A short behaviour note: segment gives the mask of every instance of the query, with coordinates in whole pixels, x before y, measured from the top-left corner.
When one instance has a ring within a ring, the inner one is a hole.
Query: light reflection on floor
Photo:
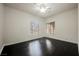
[[[39,41],[35,41],[29,44],[29,55],[33,56],[37,56],[40,55],[38,56],[42,55],[42,52],[41,47]]]
[[[46,43],[47,49],[50,54],[54,51],[54,46],[53,46],[51,41],[47,39],[46,38]]]

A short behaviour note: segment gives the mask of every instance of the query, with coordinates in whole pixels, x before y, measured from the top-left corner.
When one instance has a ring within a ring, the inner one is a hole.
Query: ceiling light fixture
[[[35,3],[36,9],[38,9],[41,13],[45,14],[49,8],[47,5],[48,4],[40,3]]]

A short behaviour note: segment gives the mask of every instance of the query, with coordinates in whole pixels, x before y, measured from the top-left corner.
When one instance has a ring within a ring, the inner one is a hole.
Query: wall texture
[[[0,55],[3,47],[3,6],[4,5],[0,4]]]
[[[65,11],[54,16],[47,19],[46,23],[53,21],[55,21],[55,31],[54,35],[50,34],[52,35],[48,34],[46,35],[49,37],[51,37],[59,39],[65,41],[76,43],[78,43],[78,12],[77,8],[75,9],[73,9]]]
[[[37,38],[42,37],[44,34],[44,29],[45,25],[44,20],[36,16],[34,16],[22,11],[19,11],[19,10],[7,7],[5,7],[5,22],[4,35],[4,41],[6,45],[12,44],[25,41]],[[31,21],[35,21],[35,22],[39,23],[39,35],[33,35],[35,36],[31,35],[30,27],[31,25],[30,26]]]

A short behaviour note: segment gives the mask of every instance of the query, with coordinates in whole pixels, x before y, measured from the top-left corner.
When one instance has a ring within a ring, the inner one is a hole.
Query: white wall
[[[42,37],[44,33],[44,29],[45,25],[44,27],[45,23],[44,25],[44,20],[36,16],[34,16],[22,11],[8,7],[5,7],[5,26],[4,30],[5,28],[4,32],[5,30],[4,35],[4,41],[6,45],[12,44],[25,41],[30,40],[37,38]],[[39,23],[40,31],[39,30],[39,35],[33,36],[31,35],[30,30],[30,23],[31,21],[35,21]]]
[[[78,27],[78,22],[77,24],[78,20],[78,13],[77,15],[78,11],[77,9],[70,9],[72,10],[68,10],[58,14],[47,19],[46,23],[53,21],[55,21],[55,34],[53,35],[47,34],[48,37],[51,37],[56,38],[60,40],[67,41],[69,42],[78,43],[78,29],[77,31]]]
[[[3,4],[0,4],[0,55],[3,47]]]
[[[77,16],[78,16],[77,13],[78,12],[77,9],[73,9],[65,11],[57,15],[51,17],[46,20],[47,19],[43,19],[36,16],[34,16],[22,11],[8,7],[5,7],[5,20],[4,25],[5,23],[4,32],[4,43],[7,45],[16,43],[30,40],[44,36],[55,38],[59,39],[60,40],[71,42],[76,43],[78,42],[78,29],[77,31],[78,27],[77,28],[78,24],[77,21],[78,23]],[[30,23],[31,21],[35,21],[39,23],[40,25],[40,34],[35,36],[32,36],[30,32]],[[46,23],[51,21],[55,21],[56,22],[55,25],[55,35],[54,36],[52,35],[46,34],[45,29],[46,31],[45,20],[46,22]],[[53,18],[52,19],[52,20],[49,19]]]

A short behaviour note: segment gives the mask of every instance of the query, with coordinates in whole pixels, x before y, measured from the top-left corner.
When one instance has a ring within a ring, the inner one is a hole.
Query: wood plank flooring
[[[62,41],[52,38],[45,37],[41,37],[43,38],[40,38],[28,41],[15,44],[7,46],[5,46],[3,50],[1,55],[4,56],[77,56],[78,54],[78,45],[73,43]]]

